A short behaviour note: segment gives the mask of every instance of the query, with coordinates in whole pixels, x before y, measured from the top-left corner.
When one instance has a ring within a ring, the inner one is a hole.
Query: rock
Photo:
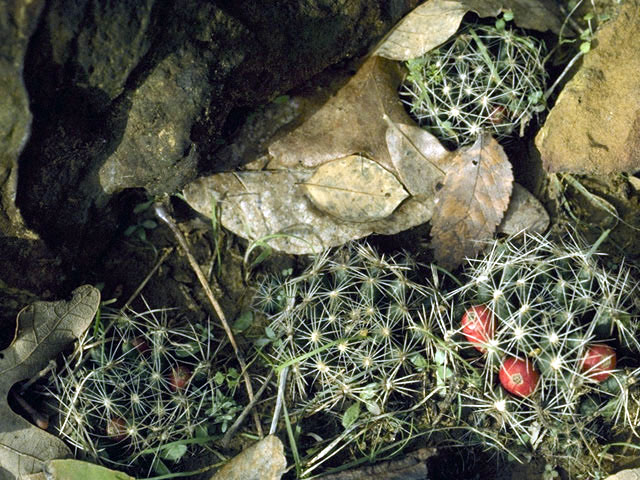
[[[29,107],[29,99],[22,77],[24,66],[24,59],[30,37],[37,25],[41,10],[45,4],[44,0],[37,0],[30,2],[7,2],[0,5],[0,23],[2,30],[2,40],[0,44],[0,191],[0,237],[9,236],[34,239],[38,236],[28,230],[15,203],[18,175],[18,159],[30,134],[32,117]]]
[[[640,169],[640,61],[640,29],[639,0],[629,0],[621,5],[618,15],[600,28],[592,45],[592,50],[585,55],[583,64],[575,75],[565,86],[544,125],[536,137],[536,145],[540,151],[545,169],[550,172],[565,172],[587,174],[605,174],[624,171],[633,172]]]
[[[265,0],[240,0],[222,5],[202,0],[191,2],[64,0],[33,1],[26,6],[0,6],[0,18],[14,29],[0,47],[3,77],[0,81],[0,126],[12,134],[0,143],[0,187],[0,232],[5,235],[19,235],[22,224],[14,200],[28,225],[62,261],[61,268],[81,272],[85,264],[99,258],[131,210],[129,188],[144,189],[152,195],[176,193],[201,170],[232,170],[247,160],[242,156],[220,158],[217,152],[249,112],[344,59],[366,53],[369,47],[416,4],[418,0],[329,2],[316,0],[291,5]],[[16,178],[19,154],[20,178]]]
[[[640,468],[633,469],[629,469],[623,470],[613,475],[608,476],[605,480],[640,480]]]
[[[508,235],[514,235],[525,230],[541,234],[545,232],[549,226],[550,220],[549,216],[541,203],[527,190],[517,183],[514,183],[512,194],[508,208],[497,230],[500,233]]]
[[[279,480],[285,471],[286,467],[286,460],[284,456],[282,443],[275,435],[269,435],[240,453],[212,476],[210,480]]]

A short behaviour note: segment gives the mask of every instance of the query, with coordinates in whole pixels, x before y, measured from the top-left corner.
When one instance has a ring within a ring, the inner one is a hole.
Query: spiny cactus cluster
[[[518,458],[535,451],[550,462],[578,473],[601,463],[599,440],[619,430],[635,433],[640,417],[640,336],[638,290],[629,270],[621,265],[615,274],[599,265],[597,255],[571,239],[558,245],[539,235],[525,234],[492,244],[484,255],[469,262],[459,280],[435,267],[422,269],[406,255],[385,257],[366,244],[351,244],[333,253],[324,252],[299,276],[287,278],[269,277],[260,284],[255,307],[268,315],[273,364],[290,366],[289,393],[302,414],[322,412],[350,427],[357,416],[362,431],[354,437],[382,442],[431,431],[437,438],[494,447]]]
[[[330,256],[328,251],[317,257],[302,275],[284,280],[274,277],[266,278],[258,289],[255,305],[257,309],[270,315],[269,327],[277,338],[272,354],[278,364],[289,363],[291,367],[289,378],[290,393],[306,411],[340,412],[355,402],[362,402],[371,413],[378,414],[388,411],[397,400],[414,396],[420,389],[421,379],[409,356],[419,350],[418,339],[410,333],[412,319],[429,296],[428,288],[415,282],[416,272],[415,264],[407,257],[383,257],[366,244],[352,244]]]
[[[177,324],[166,309],[141,312],[103,312],[71,358],[66,360],[64,369],[53,376],[51,389],[59,415],[59,433],[77,449],[78,453],[99,461],[146,470],[158,470],[157,465],[161,460],[178,460],[187,450],[186,443],[170,450],[162,448],[172,442],[208,436],[216,431],[215,423],[228,422],[239,409],[231,397],[235,381],[229,381],[229,376],[214,366],[213,356],[218,344],[208,326]]]
[[[597,255],[570,238],[559,246],[538,235],[526,234],[520,240],[494,244],[482,258],[471,261],[466,271],[467,281],[446,296],[445,301],[455,306],[449,332],[452,350],[462,352],[470,346],[481,353],[467,357],[470,368],[466,370],[468,376],[481,375],[482,381],[478,383],[469,382],[462,404],[471,411],[467,421],[476,429],[493,422],[504,435],[503,445],[518,444],[543,452],[567,468],[577,471],[584,467],[585,455],[597,464],[602,460],[595,454],[598,437],[607,429],[636,431],[640,416],[640,397],[636,383],[639,379],[640,325],[638,318],[638,288],[628,269],[622,266],[614,274],[597,263]],[[466,308],[467,315],[475,316],[475,330],[460,324]],[[627,357],[629,366],[616,369],[616,357]],[[496,387],[497,376],[504,388]]]
[[[484,131],[489,131],[498,139],[509,136],[515,131],[522,131],[536,112],[544,109],[543,95],[546,76],[542,56],[542,44],[536,39],[505,27],[504,22],[499,20],[498,26],[467,24],[458,34],[445,44],[421,57],[407,61],[408,75],[400,90],[401,97],[418,123],[440,139],[454,146],[464,145],[472,142]]]

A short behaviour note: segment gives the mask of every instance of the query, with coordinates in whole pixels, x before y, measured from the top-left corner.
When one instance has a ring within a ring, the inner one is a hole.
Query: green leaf
[[[505,21],[509,21],[513,20],[514,16],[512,11],[510,10],[505,10],[502,17],[503,17]]]
[[[580,46],[580,51],[586,54],[587,53],[589,52],[591,47],[591,43],[589,42],[582,42]]]
[[[137,204],[134,208],[133,211],[134,214],[138,214],[146,210],[150,207],[154,200],[152,198],[151,200]]]
[[[445,363],[446,359],[446,353],[442,350],[438,349],[435,354],[434,356],[434,360],[438,365],[442,365]]]
[[[128,227],[127,227],[124,232],[124,235],[127,236],[127,237],[132,235],[138,227],[138,225],[132,225]]]
[[[239,332],[242,332],[247,329],[252,325],[254,317],[253,316],[253,312],[249,311],[244,311],[235,321],[233,325],[233,329]]]
[[[47,462],[45,470],[48,479],[55,480],[136,480],[129,476],[124,473],[113,470],[97,465],[82,461],[70,459],[54,460]]]
[[[342,420],[342,426],[346,429],[355,423],[358,418],[360,414],[360,404],[361,403],[357,402],[352,405],[344,412]]]
[[[273,329],[269,327],[266,327],[265,329],[265,333],[268,339],[272,340],[276,338],[276,335]]]
[[[160,457],[168,461],[175,462],[179,460],[187,451],[187,446],[183,444],[175,443],[164,447],[161,451]]]
[[[425,357],[419,353],[415,353],[417,354],[412,355],[410,359],[414,366],[420,370],[424,370],[428,367],[428,363]]]
[[[141,226],[147,229],[155,229],[157,226],[157,222],[153,220],[149,219],[144,221],[141,223]]]

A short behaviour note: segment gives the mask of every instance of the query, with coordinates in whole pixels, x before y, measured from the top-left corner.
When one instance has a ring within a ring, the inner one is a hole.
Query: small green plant
[[[506,26],[505,21],[512,17],[506,14],[494,26],[473,24],[465,25],[456,36],[442,46],[406,63],[408,74],[400,90],[401,97],[418,123],[437,137],[450,145],[457,146],[471,143],[484,131],[489,131],[498,139],[507,137],[518,131],[522,136],[523,130],[536,113],[544,110],[544,92],[546,75],[542,58],[542,45],[536,38],[528,36]]]
[[[140,313],[103,311],[71,357],[65,360],[64,370],[54,374],[50,387],[59,415],[59,433],[74,446],[78,454],[100,462],[129,468],[132,473],[169,472],[164,462],[176,463],[197,444],[204,444],[218,432],[225,430],[242,408],[232,398],[240,376],[235,369],[222,370],[214,362],[214,355],[219,345],[208,325],[187,325],[170,315],[170,311],[164,309],[150,310]]]

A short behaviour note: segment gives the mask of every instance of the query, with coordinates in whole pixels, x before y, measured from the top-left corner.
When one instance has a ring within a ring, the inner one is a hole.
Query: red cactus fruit
[[[530,361],[512,357],[506,357],[503,361],[499,374],[499,381],[506,390],[514,395],[522,397],[526,397],[532,394],[535,390],[539,380],[540,376]]]
[[[615,349],[605,344],[589,344],[581,361],[581,368],[588,378],[596,382],[600,382],[608,378],[616,365],[617,357]]]
[[[175,367],[177,368],[172,368],[171,373],[169,376],[169,384],[172,391],[178,391],[184,389],[188,383],[191,377],[192,373],[187,367],[181,366]]]
[[[495,329],[495,324],[492,311],[485,305],[476,305],[468,308],[464,314],[461,321],[462,326],[462,330],[467,340],[473,344],[474,348],[484,353],[486,350],[486,343],[493,338]]]

